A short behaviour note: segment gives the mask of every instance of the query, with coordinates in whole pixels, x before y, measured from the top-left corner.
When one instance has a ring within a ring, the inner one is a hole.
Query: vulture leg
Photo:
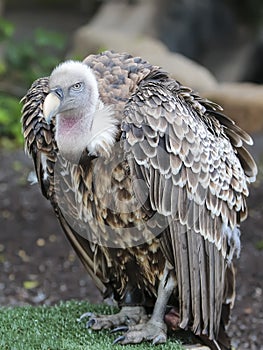
[[[152,316],[146,324],[138,324],[134,326],[130,326],[127,332],[123,335],[117,338],[114,343],[127,344],[134,343],[132,344],[140,343],[144,340],[150,341],[154,344],[158,344],[165,343],[167,339],[167,327],[164,321],[164,318],[168,301],[173,291],[177,284],[174,274],[171,270],[166,267],[161,281],[159,285],[157,299],[153,311]]]
[[[123,328],[120,326],[125,326],[139,324],[145,324],[148,319],[144,306],[124,306],[118,313],[110,315],[95,315],[91,313],[86,313],[81,316],[79,320],[80,321],[85,317],[90,317],[88,323],[87,321],[86,327],[94,330],[109,329],[116,327],[119,329]]]

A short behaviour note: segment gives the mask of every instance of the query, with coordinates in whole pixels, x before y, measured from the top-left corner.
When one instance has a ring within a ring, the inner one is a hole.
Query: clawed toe
[[[86,328],[92,328],[95,323],[96,323],[96,319],[95,318],[91,318],[86,324]]]
[[[113,344],[136,344],[140,343],[145,340],[146,341],[152,341],[152,344],[155,345],[165,343],[167,339],[166,328],[165,324],[159,324],[157,325],[153,323],[149,322],[146,324],[140,324],[135,326],[129,327],[128,331],[114,340]],[[118,331],[122,331],[126,329],[123,327],[118,327]]]
[[[112,344],[114,345],[120,343],[121,343],[125,340],[125,336],[123,335],[121,336],[120,336],[114,340]]]
[[[154,345],[161,344],[166,342],[167,338],[166,334],[164,335],[165,334],[161,334],[159,335],[153,339],[152,344]]]
[[[90,312],[87,312],[83,314],[76,320],[79,322],[81,322],[84,318],[89,317],[89,318],[94,317],[95,317],[94,313]]]
[[[125,332],[127,332],[129,328],[128,326],[120,326],[118,327],[117,327],[113,329],[112,329],[110,333]]]
[[[86,327],[95,330],[110,329],[114,328],[113,332],[117,332],[121,331],[123,332],[128,330],[128,326],[131,326],[137,324],[144,324],[148,321],[148,316],[144,308],[145,307],[136,306],[132,307],[123,307],[120,312],[112,315],[95,315],[90,312],[84,313],[86,314],[81,315],[78,321],[82,321],[85,317],[89,317],[87,324],[86,322]]]
[[[78,321],[82,321],[84,318],[89,317],[86,327],[93,330],[111,329],[111,333],[126,332],[119,336],[114,340],[113,344],[137,344],[143,341],[152,341],[153,345],[165,343],[167,339],[167,327],[164,322],[153,322],[153,320],[149,319],[144,309],[140,307],[123,307],[119,313],[111,315],[96,315],[90,312],[81,315]]]

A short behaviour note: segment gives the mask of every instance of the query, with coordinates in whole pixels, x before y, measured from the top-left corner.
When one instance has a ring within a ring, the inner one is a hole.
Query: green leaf
[[[66,40],[65,36],[59,33],[51,31],[48,31],[41,28],[37,28],[35,32],[35,41],[38,46],[43,47],[54,47],[61,50],[65,47]]]
[[[263,240],[258,240],[260,241],[256,242],[256,248],[259,250],[263,250]]]
[[[0,126],[1,124],[4,125],[8,125],[9,121],[9,115],[7,110],[3,109],[2,110],[0,105]]]
[[[5,40],[4,54],[0,61],[0,74],[1,80],[6,79],[2,86],[8,86],[8,91],[12,94],[19,94],[19,98],[14,98],[6,93],[0,92],[0,146],[4,146],[9,148],[13,145],[19,146],[23,144],[23,137],[21,131],[21,104],[19,104],[20,97],[20,90],[26,92],[29,87],[35,79],[49,75],[52,70],[64,57],[64,51],[66,43],[66,38],[63,34],[39,28],[34,31],[31,38],[18,42],[14,39],[13,35],[15,27],[12,23],[0,18],[0,42]]]
[[[39,286],[39,282],[37,281],[24,281],[23,283],[23,287],[26,289],[33,289]]]
[[[18,145],[23,145],[23,139],[21,131],[21,125],[20,121],[21,115],[21,107],[19,99],[4,94],[0,94],[0,139],[2,137],[1,144],[9,145],[4,138],[8,137],[13,140],[14,143]]]
[[[0,75],[4,75],[2,74],[6,73],[7,69],[6,63],[2,60],[0,60]]]
[[[2,18],[0,18],[0,41],[7,39],[12,37],[15,29],[14,25],[9,21],[6,20]]]

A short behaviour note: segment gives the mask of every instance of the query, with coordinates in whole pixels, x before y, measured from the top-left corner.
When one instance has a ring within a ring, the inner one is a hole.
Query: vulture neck
[[[78,109],[77,115],[74,115],[74,111],[69,111],[61,113],[57,115],[56,135],[56,139],[59,151],[62,156],[71,162],[78,163],[83,152],[86,149],[91,156],[98,156],[109,157],[111,153],[111,149],[115,142],[118,129],[118,120],[115,118],[112,106],[104,106],[102,102],[99,102],[97,107],[94,113],[88,113],[84,109],[81,113]]]

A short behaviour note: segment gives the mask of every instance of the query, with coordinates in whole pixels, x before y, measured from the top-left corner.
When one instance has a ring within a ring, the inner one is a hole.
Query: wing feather
[[[189,265],[191,285],[191,295],[193,315],[193,324],[192,328],[195,334],[200,334],[201,330],[201,325],[202,323],[200,318],[201,314],[201,302],[200,298],[201,294],[200,288],[199,271],[200,267],[199,266],[198,256],[200,248],[200,235],[196,235],[195,232],[187,232],[187,240],[188,240],[187,244],[189,251]]]
[[[190,320],[190,315],[189,311],[191,306],[191,291],[190,280],[189,269],[185,269],[185,266],[188,266],[188,255],[187,246],[186,233],[181,231],[181,226],[179,222],[172,222],[170,228],[172,235],[171,241],[172,239],[173,254],[176,258],[174,262],[178,283],[179,293],[180,297],[179,300],[181,319],[180,327],[184,329],[187,328]]]
[[[125,150],[131,154],[130,162],[144,169],[142,173],[149,189],[151,207],[169,219],[169,228],[161,239],[165,256],[175,268],[177,277],[182,329],[191,326],[195,334],[206,334],[213,340],[219,332],[221,313],[228,276],[226,272],[227,261],[231,260],[234,252],[239,250],[238,232],[239,218],[246,215],[245,198],[248,194],[247,183],[253,180],[256,174],[256,166],[251,156],[244,148],[244,143],[251,144],[251,138],[244,132],[229,118],[223,115],[219,106],[201,98],[172,80],[152,76],[149,80],[145,79],[126,105],[122,127],[125,132]],[[136,139],[134,131],[128,126],[132,125],[144,131],[142,140]],[[138,152],[138,145],[145,156]]]

